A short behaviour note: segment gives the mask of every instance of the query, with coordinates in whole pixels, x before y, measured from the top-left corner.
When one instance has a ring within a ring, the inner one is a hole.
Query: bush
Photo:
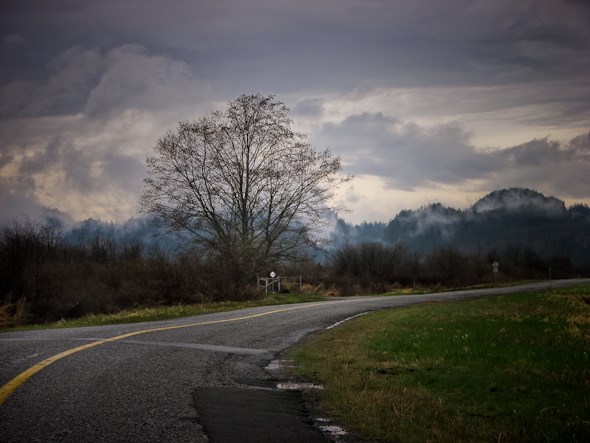
[[[193,251],[185,250],[170,254],[156,247],[147,248],[136,240],[122,241],[99,232],[82,236],[77,244],[63,240],[61,224],[52,220],[42,222],[16,222],[0,231],[0,324],[15,324],[27,321],[40,322],[76,317],[91,313],[112,313],[126,308],[231,300],[240,301],[263,296],[256,286],[256,274],[249,281],[236,280],[232,269],[240,265],[240,260],[230,263],[217,257],[207,258]],[[340,296],[387,292],[409,286],[461,286],[494,281],[490,263],[496,260],[501,262],[501,279],[548,278],[550,266],[553,278],[565,278],[578,273],[567,258],[546,259],[520,247],[510,247],[500,253],[491,250],[487,255],[466,254],[453,247],[440,248],[422,256],[407,250],[404,246],[372,242],[345,246],[335,251],[327,263],[319,264],[312,258],[291,263],[281,262],[263,272],[274,271],[283,276],[304,275],[305,291]]]
[[[29,317],[29,312],[30,306],[24,297],[13,301],[10,295],[4,302],[0,303],[0,327],[13,326],[26,323]]]

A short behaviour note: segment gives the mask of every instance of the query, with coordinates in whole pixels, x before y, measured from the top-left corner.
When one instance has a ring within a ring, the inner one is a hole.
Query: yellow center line
[[[136,331],[100,340],[67,350],[58,354],[52,356],[34,365],[23,372],[16,376],[0,388],[0,406],[5,402],[7,398],[25,382],[34,375],[49,365],[63,358],[78,352],[107,343],[124,339],[129,337],[152,332],[157,332],[185,328],[208,325],[233,322],[265,316],[278,313],[313,307],[315,305],[306,305],[274,310],[246,316],[227,319],[208,321],[190,324],[170,326]]]

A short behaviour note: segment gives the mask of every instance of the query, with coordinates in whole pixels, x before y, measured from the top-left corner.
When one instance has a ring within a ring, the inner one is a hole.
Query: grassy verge
[[[405,442],[420,441],[590,441],[590,285],[573,288],[487,298],[458,302],[421,305],[366,315],[319,336],[292,352],[291,357],[299,362],[298,375],[323,384],[326,388],[319,394],[321,407],[342,421],[348,429],[367,439]]]
[[[217,302],[188,305],[179,305],[141,308],[121,311],[111,314],[88,315],[83,317],[42,324],[24,325],[13,327],[0,327],[0,332],[23,330],[94,326],[165,320],[217,312],[222,312],[252,307],[320,301],[325,300],[324,296],[312,294],[270,294],[263,299],[239,302]]]
[[[48,329],[90,326],[120,324],[164,320],[210,313],[234,310],[251,307],[321,301],[331,298],[333,294],[318,292],[318,287],[307,287],[312,291],[301,293],[291,293],[269,294],[262,299],[236,302],[236,301],[201,303],[189,305],[180,304],[163,306],[141,307],[123,310],[108,314],[91,314],[76,318],[37,324],[27,322],[29,306],[24,298],[15,300],[9,298],[0,304],[0,332],[23,330]],[[410,295],[489,287],[489,285],[479,285],[470,287],[454,288],[436,287],[402,288],[398,290],[381,294],[385,296]],[[505,285],[514,285],[524,282],[512,282]]]

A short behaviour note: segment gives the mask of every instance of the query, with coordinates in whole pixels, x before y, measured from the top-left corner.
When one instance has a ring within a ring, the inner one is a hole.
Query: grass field
[[[403,442],[454,441],[474,442],[481,441],[590,441],[590,285],[573,288],[485,298],[466,301],[421,305],[369,314],[314,338],[290,354],[299,364],[296,375],[324,385],[325,389],[318,394],[321,408],[342,422],[345,428],[366,439]]]

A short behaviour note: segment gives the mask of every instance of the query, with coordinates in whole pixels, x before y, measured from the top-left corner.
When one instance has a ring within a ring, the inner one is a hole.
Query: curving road
[[[362,312],[402,306],[416,303],[474,297],[546,288],[549,283],[537,283],[513,287],[394,297],[356,297],[323,302],[255,308],[168,321],[114,326],[2,333],[0,339],[0,441],[5,442],[139,442],[326,441],[326,437],[311,422],[299,395],[295,392],[278,390],[266,365],[303,337]],[[553,281],[553,287],[589,283],[588,279]]]

